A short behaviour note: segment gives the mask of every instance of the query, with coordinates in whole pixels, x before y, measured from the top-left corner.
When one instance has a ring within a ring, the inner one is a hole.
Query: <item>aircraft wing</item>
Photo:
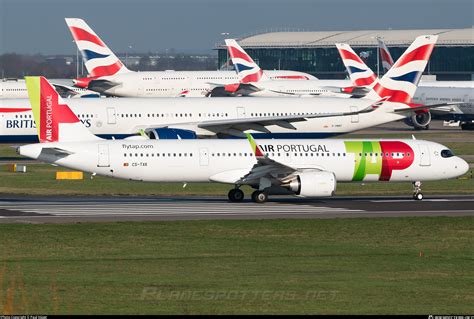
[[[350,112],[328,113],[320,113],[280,116],[273,116],[253,117],[236,119],[220,120],[212,120],[200,122],[196,125],[200,128],[208,130],[215,133],[223,133],[236,136],[243,136],[243,132],[247,130],[253,130],[265,133],[272,133],[267,128],[267,126],[276,125],[288,129],[295,130],[296,128],[290,123],[297,122],[307,121],[308,119],[333,117],[348,116],[372,112],[375,108],[371,104],[370,106],[359,111]]]
[[[418,111],[434,109],[442,107],[452,106],[462,104],[458,102],[459,103],[443,103],[427,105],[417,105],[413,107],[408,106],[404,108],[395,109],[394,111],[395,113],[411,111]]]
[[[247,133],[246,135],[250,143],[253,152],[254,152],[257,162],[248,173],[243,176],[235,183],[240,184],[252,185],[260,183],[260,178],[266,178],[272,185],[279,186],[290,180],[294,173],[300,171],[309,169],[314,170],[320,170],[317,168],[311,168],[299,169],[271,159],[264,153],[254,140],[251,134]]]
[[[350,112],[320,113],[293,115],[271,116],[265,116],[231,119],[211,120],[196,122],[191,122],[163,124],[154,125],[138,126],[134,129],[137,131],[158,128],[171,128],[193,130],[199,129],[214,133],[215,134],[224,134],[241,137],[245,137],[244,131],[251,130],[266,133],[272,133],[267,127],[268,126],[276,125],[291,130],[297,130],[291,123],[306,121],[309,119],[348,116],[372,112],[376,109],[381,101],[372,104],[362,110]]]

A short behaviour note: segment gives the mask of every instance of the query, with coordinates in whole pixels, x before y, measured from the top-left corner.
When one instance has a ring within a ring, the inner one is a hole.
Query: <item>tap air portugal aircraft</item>
[[[404,74],[394,73],[395,76],[386,77],[395,68],[401,70],[405,69],[406,59],[425,56],[429,54],[430,47],[427,45],[422,46],[404,60],[401,58],[394,64],[390,64],[392,60],[385,46],[380,49],[384,67],[390,67],[387,73],[379,80],[375,74],[352,49],[348,44],[336,44],[338,50],[354,87],[364,87],[369,88],[366,98],[373,99],[381,99],[392,95],[389,84],[402,80],[411,80],[418,81],[423,71],[401,72]],[[450,105],[442,108],[432,109],[433,113],[448,117],[462,114],[473,119],[474,103],[474,82],[470,82],[470,86],[463,82],[459,87],[450,87],[448,83],[457,83],[455,82],[435,82],[421,82],[414,94],[413,99],[414,105],[433,104],[445,102]],[[427,128],[431,121],[431,113],[427,108],[414,113],[405,119],[405,123],[418,129]],[[383,79],[386,79],[385,84],[383,84]]]
[[[202,99],[178,99],[174,98],[140,99],[125,98],[117,99],[72,99],[68,102],[81,121],[95,134],[107,138],[121,138],[144,131],[153,139],[188,138],[224,136],[243,136],[244,132],[256,132],[256,138],[314,138],[334,136],[402,119],[416,111],[431,107],[445,106],[445,103],[427,106],[414,106],[410,101],[416,88],[416,79],[403,77],[395,81],[391,80],[385,85],[392,90],[392,95],[379,100],[324,97],[306,99],[288,98],[224,98]],[[30,107],[25,100],[0,100],[0,115],[2,122],[0,137],[3,142],[36,141],[35,127]],[[387,78],[400,76],[407,72],[422,72],[428,62],[429,54],[421,56],[414,54],[421,47],[426,49],[425,43],[433,46],[437,37],[425,36],[416,40],[401,57],[404,61],[402,70],[395,66],[386,76]],[[49,90],[49,84],[45,79],[37,90]],[[386,79],[382,78],[379,83],[386,83]]]
[[[368,90],[362,87],[356,88],[347,88],[348,82],[344,80],[323,80],[313,79],[306,81],[282,80],[275,81],[267,76],[247,53],[240,46],[234,39],[226,39],[225,42],[230,56],[239,80],[239,83],[215,88],[211,93],[211,97],[215,94],[220,95],[223,93],[226,95],[257,96],[255,97],[263,96],[267,97],[278,96],[292,96],[296,97],[307,96],[309,97],[323,95],[328,96],[351,97],[361,97],[365,95]]]
[[[208,96],[212,89],[218,86],[233,84],[239,81],[234,71],[156,71],[138,72],[130,71],[87,24],[84,20],[75,18],[65,18],[66,22],[78,48],[82,54],[89,77],[74,80],[77,87],[86,87],[92,90],[106,95],[126,97],[176,97],[180,96],[193,97],[201,97]],[[311,75],[301,72],[276,70],[274,71],[264,71],[267,76],[274,79],[315,79]]]
[[[150,140],[139,136],[121,140],[104,140],[92,134],[62,99],[57,95],[44,78],[27,77],[27,83],[40,143],[21,146],[16,151],[21,155],[48,163],[96,174],[117,178],[153,182],[216,182],[234,185],[228,195],[230,202],[242,201],[244,195],[239,186],[248,185],[256,189],[252,196],[253,202],[264,203],[270,194],[293,194],[303,197],[323,197],[335,195],[337,182],[366,181],[413,182],[415,187],[413,197],[419,200],[423,198],[421,191],[421,181],[427,181],[454,178],[463,174],[468,170],[468,163],[456,156],[446,147],[437,143],[418,140],[264,140],[258,146],[249,133],[250,146],[244,139],[192,140]],[[37,89],[46,85],[46,91]]]

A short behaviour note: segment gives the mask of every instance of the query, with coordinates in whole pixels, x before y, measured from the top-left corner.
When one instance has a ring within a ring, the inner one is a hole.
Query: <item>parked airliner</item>
[[[188,138],[222,136],[244,136],[243,132],[256,132],[259,138],[304,138],[327,137],[354,131],[402,119],[418,111],[429,107],[447,105],[443,103],[427,106],[416,106],[411,103],[411,98],[416,90],[417,78],[411,78],[385,83],[387,79],[383,78],[379,81],[395,93],[379,100],[326,97],[312,98],[227,98],[193,99],[160,98],[154,99],[129,98],[113,99],[72,99],[68,102],[79,117],[96,135],[119,138],[145,130],[151,138]],[[4,141],[23,141],[36,138],[34,124],[30,107],[25,100],[0,100],[0,118],[4,124],[0,127],[0,138]],[[401,58],[406,62],[403,68],[394,67],[386,74],[387,78],[402,76],[406,73],[421,72],[426,67],[429,55],[436,41],[437,36],[423,36],[416,39]],[[412,55],[419,47],[430,52],[422,56]],[[45,89],[38,87],[38,91]]]
[[[229,85],[222,87],[216,87],[210,94],[225,92],[229,95],[254,96],[257,97],[290,96],[296,97],[307,96],[317,96],[321,95],[328,96],[351,97],[359,97],[364,96],[367,90],[363,88],[356,90],[344,87],[348,83],[344,80],[323,80],[313,79],[306,81],[282,80],[275,81],[267,76],[247,53],[240,46],[234,39],[226,39],[225,42],[231,59],[239,79],[239,83],[234,85]]]
[[[129,70],[97,35],[84,20],[75,18],[65,18],[66,22],[77,46],[81,52],[89,77],[74,80],[76,86],[86,88],[107,95],[126,97],[201,97],[208,96],[214,87],[237,83],[238,79],[234,71],[156,71],[136,72]],[[315,79],[311,75],[301,72],[281,70],[264,71],[268,77],[275,79]]]
[[[459,103],[459,104],[432,110],[431,112],[435,118],[450,121],[458,121],[462,129],[470,130],[474,130],[474,81],[431,81],[426,83],[421,82],[414,97],[414,102],[426,104],[429,103],[438,103],[438,101]],[[388,71],[394,63],[389,50],[381,38],[377,38],[380,56],[384,70]],[[411,120],[415,127],[419,126],[418,120],[429,124],[426,114],[424,119],[418,116],[415,120]]]
[[[2,79],[0,82],[0,98],[4,99],[13,98],[21,98],[28,99],[28,94],[25,81],[21,79]],[[93,91],[68,85],[64,83],[69,81],[62,79],[63,80],[57,79],[51,81],[63,98],[64,97],[73,98],[98,97],[101,95]]]
[[[448,103],[452,105],[446,107],[432,110],[432,112],[438,115],[451,118],[451,111],[453,116],[459,116],[463,114],[468,118],[473,119],[474,101],[474,81],[466,81],[458,83],[454,81],[436,81],[434,82],[421,82],[416,90],[413,99],[413,103],[424,104]],[[367,98],[376,99],[387,97],[392,95],[393,91],[384,87],[382,81],[390,71],[379,80],[376,75],[363,61],[348,44],[336,44],[336,45],[354,87],[363,87],[370,88],[366,96]],[[408,124],[418,129],[427,128],[431,121],[431,112],[427,110],[421,110],[413,114],[404,121]],[[403,67],[403,60],[399,59],[393,66],[389,62],[391,58],[386,58],[387,54],[383,53],[384,67],[390,66],[393,67]],[[418,72],[406,73],[404,77],[419,78],[422,72]],[[388,83],[391,82],[399,81],[400,77],[388,79]],[[426,50],[420,49],[420,54],[427,54]],[[385,48],[381,52],[388,52]]]
[[[17,152],[21,155],[48,163],[100,175],[123,179],[153,182],[215,182],[235,185],[228,193],[229,200],[233,202],[243,201],[244,195],[239,186],[249,185],[255,189],[251,200],[258,203],[266,202],[269,194],[293,194],[303,197],[327,197],[335,194],[337,182],[377,182],[412,182],[414,186],[413,198],[422,200],[421,182],[454,178],[467,172],[468,164],[442,144],[418,140],[267,140],[258,145],[248,133],[250,148],[245,140],[149,140],[138,136],[123,140],[103,140],[92,134],[44,78],[26,77],[40,143],[17,147]]]

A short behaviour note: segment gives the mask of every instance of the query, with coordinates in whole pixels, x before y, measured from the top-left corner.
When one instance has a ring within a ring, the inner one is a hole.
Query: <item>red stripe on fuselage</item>
[[[22,112],[31,111],[31,108],[0,108],[0,113],[9,113]]]

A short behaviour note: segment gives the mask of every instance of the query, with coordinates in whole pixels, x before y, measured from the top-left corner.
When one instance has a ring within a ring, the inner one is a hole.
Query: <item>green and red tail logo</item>
[[[59,140],[59,124],[72,123],[76,123],[80,122],[76,115],[71,110],[62,100],[62,99],[48,81],[43,77],[25,77],[30,101],[38,133],[39,139],[41,143],[56,142]]]
[[[353,153],[355,157],[355,163],[354,168],[353,181],[362,181],[368,175],[378,175],[380,181],[389,181],[394,170],[403,170],[411,166],[414,160],[414,153],[412,148],[405,143],[397,141],[345,141],[345,145],[347,153]]]
[[[262,151],[255,141],[250,133],[246,133],[247,138],[250,143],[252,150],[256,157],[259,158],[264,157],[264,155]]]

